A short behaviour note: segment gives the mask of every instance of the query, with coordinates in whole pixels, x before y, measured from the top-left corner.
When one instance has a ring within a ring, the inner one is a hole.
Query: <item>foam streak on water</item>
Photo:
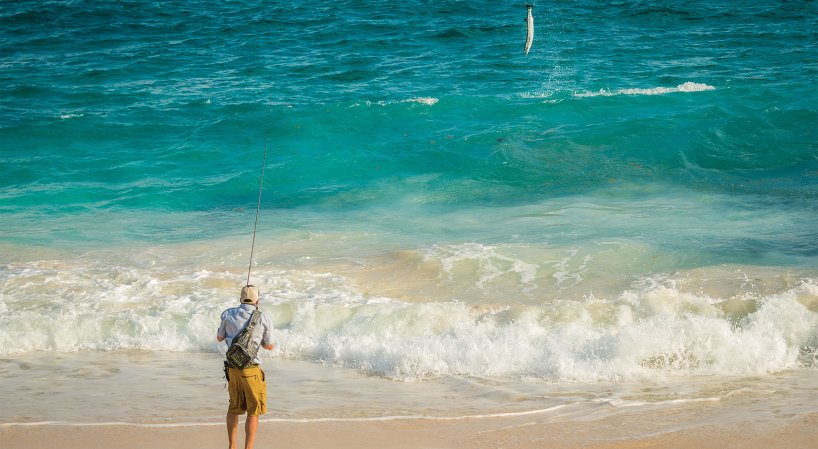
[[[578,93],[574,96],[581,97],[606,96],[625,95],[658,95],[681,92],[685,93],[706,91],[715,89],[715,87],[704,84],[692,82],[686,82],[675,87],[635,88],[620,89],[613,91],[609,91],[605,89],[601,89],[597,92]]]

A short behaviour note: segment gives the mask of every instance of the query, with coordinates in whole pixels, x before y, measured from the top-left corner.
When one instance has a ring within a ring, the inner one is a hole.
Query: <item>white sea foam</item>
[[[519,98],[529,99],[542,100],[542,103],[549,104],[556,104],[564,101],[560,98],[554,98],[554,92],[550,91],[545,92],[541,92],[524,92],[519,94]]]
[[[85,115],[82,113],[67,113],[59,115],[61,116],[59,117],[64,120],[67,119],[79,117],[83,117]]]
[[[599,399],[594,401],[615,407],[620,408],[641,407],[650,406],[652,407],[664,405],[675,405],[691,403],[706,402],[717,402],[723,399],[720,397],[704,397],[700,398],[687,398],[652,401],[627,400],[619,398],[609,399]]]
[[[271,286],[263,307],[275,324],[279,345],[271,356],[320,361],[406,382],[431,376],[466,376],[525,379],[536,381],[607,381],[650,378],[669,374],[761,374],[809,364],[818,343],[818,314],[805,307],[818,290],[815,281],[807,279],[796,287],[744,301],[748,307],[727,309],[722,298],[680,291],[670,283],[644,283],[612,296],[570,300],[555,299],[539,304],[522,305],[509,298],[502,304],[483,304],[457,300],[417,303],[367,295],[350,279],[325,272],[260,270],[254,275],[259,283]],[[6,265],[0,271],[0,355],[45,350],[71,351],[84,350],[141,349],[164,351],[218,351],[213,334],[221,310],[235,303],[233,287],[241,283],[243,274],[201,268],[179,273],[152,264],[120,266],[89,261],[44,261]],[[472,244],[431,249],[448,274],[464,269],[476,271],[478,282],[487,283],[502,275],[512,275],[525,284],[542,268],[500,254],[496,247]]]
[[[496,247],[475,243],[468,243],[457,245],[434,246],[425,253],[425,260],[435,260],[440,261],[444,272],[448,275],[449,279],[453,279],[455,271],[461,269],[474,270],[477,274],[476,286],[481,289],[489,282],[501,276],[511,274],[518,277],[521,284],[532,286],[537,274],[538,266],[518,259],[501,254]]]
[[[616,95],[660,95],[679,92],[688,93],[714,90],[715,87],[702,83],[686,82],[675,87],[634,88],[619,89],[611,91],[603,88],[595,92],[589,92],[575,93],[574,97],[618,96]]]
[[[582,274],[586,272],[588,263],[594,258],[588,254],[584,256],[580,265],[574,269],[571,268],[572,260],[577,256],[578,250],[574,249],[568,251],[567,257],[551,262],[557,271],[551,275],[556,281],[556,286],[561,287],[569,283],[577,286],[583,279]]]
[[[403,102],[411,102],[423,104],[430,106],[435,105],[439,100],[438,98],[430,97],[415,97],[417,98],[412,98],[405,100],[400,101]]]
[[[439,102],[439,98],[429,97],[414,97],[409,99],[397,100],[393,100],[389,101],[383,100],[374,102],[369,100],[365,101],[363,104],[367,106],[385,106],[394,104],[411,103],[416,103],[423,104],[428,106],[432,106]],[[354,103],[349,107],[357,107],[361,106],[361,103]]]

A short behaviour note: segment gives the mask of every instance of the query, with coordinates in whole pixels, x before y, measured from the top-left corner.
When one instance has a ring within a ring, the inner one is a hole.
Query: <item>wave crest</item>
[[[363,294],[355,282],[340,276],[308,271],[261,271],[255,274],[258,283],[277,287],[265,297],[263,308],[276,327],[277,350],[268,356],[312,360],[356,369],[369,374],[407,381],[437,376],[468,376],[553,382],[646,379],[669,374],[709,374],[756,375],[800,366],[813,367],[818,338],[818,284],[808,278],[790,289],[751,298],[726,299],[684,292],[671,285],[643,284],[606,298],[557,299],[538,304],[521,305],[510,298],[502,304],[467,303],[453,300],[419,303]],[[234,285],[240,285],[244,274],[200,269],[175,273],[150,267],[122,267],[88,263],[42,262],[7,265],[2,271],[5,288],[0,299],[0,354],[49,350],[64,351],[137,349],[187,352],[224,350],[213,339],[221,310],[235,305]],[[491,279],[507,261],[486,248],[469,248],[485,256],[480,279]],[[452,270],[465,255],[438,247]],[[523,274],[529,268],[512,264],[505,268]]]
[[[603,88],[595,92],[591,92],[575,93],[574,96],[578,98],[604,96],[633,95],[660,95],[680,92],[685,93],[700,92],[704,91],[715,90],[716,88],[707,84],[691,82],[686,82],[675,87],[634,88],[619,89],[614,91],[611,91]]]

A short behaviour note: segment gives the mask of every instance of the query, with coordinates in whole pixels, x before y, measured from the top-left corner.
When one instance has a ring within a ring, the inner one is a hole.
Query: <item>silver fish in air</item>
[[[527,12],[527,16],[526,20],[527,26],[527,33],[525,45],[525,55],[527,55],[530,49],[533,42],[534,32],[534,24],[532,12],[533,4],[526,4]]]

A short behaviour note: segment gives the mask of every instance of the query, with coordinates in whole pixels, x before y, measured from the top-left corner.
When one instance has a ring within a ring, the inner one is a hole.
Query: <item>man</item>
[[[260,357],[256,356],[251,365],[243,369],[229,368],[228,373],[229,406],[226,417],[229,445],[229,449],[236,449],[236,444],[239,416],[246,412],[248,416],[245,425],[245,449],[252,449],[258,425],[259,415],[266,414],[266,388],[265,375],[260,366],[262,362]],[[225,310],[221,316],[221,322],[217,334],[217,342],[226,341],[229,348],[233,340],[245,327],[249,322],[253,312],[257,309],[259,294],[257,288],[252,285],[247,285],[241,289],[239,306]],[[272,333],[273,327],[266,315],[261,314],[261,318],[253,331],[253,343],[259,345],[268,350],[272,350],[275,345],[272,339]]]

